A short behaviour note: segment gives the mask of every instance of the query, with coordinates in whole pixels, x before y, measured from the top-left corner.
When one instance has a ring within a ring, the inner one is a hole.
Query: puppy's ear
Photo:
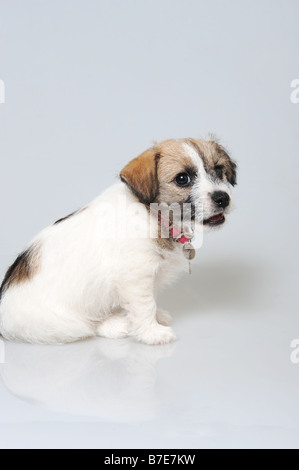
[[[160,156],[153,148],[148,150],[147,150],[139,156],[133,160],[121,171],[120,176],[121,180],[126,183],[142,203],[148,205],[156,199],[159,190],[158,177],[158,163]]]
[[[225,163],[224,162],[226,176],[229,183],[234,187],[237,183],[237,163],[232,160],[227,151],[219,142],[215,141],[215,142],[217,149],[218,154],[221,156]]]
[[[235,186],[237,183],[237,165],[229,156],[229,164],[228,162],[229,169],[227,173],[227,178],[229,183],[233,186]]]

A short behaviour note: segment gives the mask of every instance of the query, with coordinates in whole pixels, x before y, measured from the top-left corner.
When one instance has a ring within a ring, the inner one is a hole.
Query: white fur
[[[4,292],[0,306],[0,331],[4,337],[11,340],[38,343],[66,343],[97,335],[112,338],[121,338],[130,335],[147,344],[164,344],[174,340],[175,336],[169,325],[171,318],[168,313],[158,309],[155,300],[158,287],[171,282],[182,272],[189,268],[183,253],[183,246],[179,243],[174,243],[174,250],[163,250],[150,235],[156,230],[155,221],[149,225],[149,215],[145,206],[136,202],[136,198],[125,184],[121,182],[111,187],[80,212],[65,220],[42,231],[31,243],[40,246],[40,270],[28,281],[12,285]],[[204,205],[201,221],[208,213],[209,217],[215,210],[209,197],[210,192],[221,189],[228,191],[227,185],[212,183],[205,171],[201,160],[191,146],[186,149],[198,169],[200,176],[192,191],[194,200]]]
[[[34,343],[65,343],[96,335],[117,338],[132,334],[140,341],[151,344],[163,344],[176,339],[170,327],[160,324],[156,318],[157,310],[155,295],[157,287],[176,278],[178,273],[187,268],[187,263],[182,251],[182,245],[176,244],[173,251],[162,253],[155,239],[134,237],[134,231],[126,234],[119,233],[118,218],[117,210],[121,198],[125,199],[128,205],[137,201],[124,183],[118,183],[107,190],[81,212],[58,224],[49,227],[42,231],[32,242],[41,245],[41,269],[30,281],[11,286],[5,291],[0,306],[0,331],[6,339],[27,341]],[[105,201],[109,201],[110,206],[116,208],[115,217],[102,217],[102,212],[106,210]],[[134,217],[140,220],[146,216],[142,209],[139,214],[131,214],[130,225],[134,226]],[[112,312],[116,317],[111,319]]]

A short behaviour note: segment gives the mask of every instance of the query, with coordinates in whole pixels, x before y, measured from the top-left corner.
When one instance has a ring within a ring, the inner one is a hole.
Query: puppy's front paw
[[[172,323],[172,316],[165,310],[159,308],[158,310],[157,308],[157,320],[161,325],[168,326]]]
[[[159,324],[157,324],[157,325],[148,329],[148,331],[145,331],[137,336],[137,339],[142,342],[151,345],[158,345],[167,344],[176,340],[176,337],[173,331],[170,327],[163,326]]]

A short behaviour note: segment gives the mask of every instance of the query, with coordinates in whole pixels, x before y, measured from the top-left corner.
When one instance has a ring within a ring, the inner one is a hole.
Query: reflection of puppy
[[[69,342],[96,335],[117,338],[131,334],[141,341],[150,344],[164,344],[176,339],[172,330],[168,325],[171,316],[156,308],[155,293],[158,287],[176,277],[188,264],[183,252],[183,246],[191,239],[185,236],[181,227],[169,227],[169,239],[161,236],[161,217],[156,219],[150,209],[152,203],[169,205],[175,203],[181,206],[185,203],[191,205],[192,218],[197,225],[209,228],[223,225],[231,200],[228,186],[236,184],[236,166],[222,146],[216,142],[191,139],[179,139],[158,143],[128,164],[122,171],[120,175],[122,181],[108,189],[97,199],[81,210],[57,221],[54,225],[41,232],[32,242],[29,248],[21,254],[7,272],[1,288],[0,321],[0,332],[7,339],[41,343],[60,343]],[[140,227],[149,229],[145,236],[140,236]]]
[[[102,420],[122,422],[127,420],[131,422],[149,419],[155,417],[157,403],[155,393],[155,386],[157,379],[157,367],[161,360],[166,359],[171,356],[176,346],[172,344],[150,348],[145,345],[127,340],[112,341],[103,338],[99,341],[93,339],[78,343],[74,343],[67,346],[55,346],[5,343],[6,356],[4,364],[0,366],[0,384],[2,380],[9,391],[21,399],[29,402],[46,406],[57,411],[100,418]]]

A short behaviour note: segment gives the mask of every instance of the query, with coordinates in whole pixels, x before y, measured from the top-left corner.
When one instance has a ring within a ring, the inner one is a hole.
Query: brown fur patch
[[[0,300],[4,291],[11,286],[30,280],[38,271],[40,267],[40,250],[37,245],[33,245],[28,249],[20,254],[12,265],[8,269],[5,276],[0,289]]]
[[[131,189],[141,202],[147,205],[155,201],[159,190],[157,171],[158,163],[160,156],[154,147],[147,150],[129,163],[120,173],[121,180],[125,182]]]
[[[169,140],[156,144],[156,148],[160,155],[161,155],[158,168],[159,192],[159,196],[157,202],[163,202],[169,204],[176,202],[180,203],[187,200],[192,186],[182,187],[173,184],[175,177],[180,173],[184,173],[188,169],[193,168],[193,163],[191,158],[187,155],[183,146],[184,140],[180,139],[181,140]],[[196,167],[192,170],[196,171]]]

